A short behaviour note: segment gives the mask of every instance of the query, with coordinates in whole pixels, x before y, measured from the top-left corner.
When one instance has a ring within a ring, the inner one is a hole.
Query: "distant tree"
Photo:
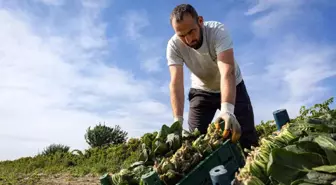
[[[65,145],[59,144],[52,144],[48,146],[42,151],[42,155],[52,155],[58,152],[65,153],[69,152],[70,147]]]
[[[117,125],[113,128],[100,123],[97,125],[92,129],[89,127],[86,132],[85,137],[86,142],[92,147],[100,147],[111,144],[117,144],[124,143],[126,142],[128,133],[125,131],[121,130],[120,126],[118,125]]]

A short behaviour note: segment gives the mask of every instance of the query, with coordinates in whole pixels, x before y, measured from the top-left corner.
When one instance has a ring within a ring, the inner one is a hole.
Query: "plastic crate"
[[[158,174],[154,171],[150,172],[146,174],[145,173],[142,177],[143,183],[145,185],[164,185],[164,184],[160,179]]]
[[[232,181],[237,170],[244,165],[244,159],[242,155],[239,151],[238,147],[229,140],[227,140],[217,149],[203,160],[182,179],[175,185],[212,185],[212,181],[209,172],[215,167],[219,165],[223,165],[227,171],[227,174]],[[157,180],[157,176],[156,172],[151,172],[151,174],[144,175],[143,178],[149,178],[149,177]],[[164,184],[163,182],[155,182],[155,183],[151,180],[145,181],[149,182],[145,185]]]
[[[226,170],[228,171],[227,174],[232,181],[237,170],[244,165],[244,160],[242,155],[239,151],[236,145],[229,140],[225,141],[218,149],[208,156],[182,179],[177,185],[212,185],[211,177],[210,176],[209,171],[215,167],[219,165],[224,165]]]
[[[109,173],[106,173],[100,177],[100,181],[101,185],[112,185],[113,184],[112,181],[111,177]]]

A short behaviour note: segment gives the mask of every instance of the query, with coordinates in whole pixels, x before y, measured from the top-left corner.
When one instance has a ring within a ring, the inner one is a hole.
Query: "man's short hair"
[[[184,15],[188,14],[192,16],[193,17],[197,23],[198,14],[194,7],[189,4],[181,4],[177,6],[173,9],[173,10],[170,16],[170,22],[171,24],[174,17],[175,19],[175,21],[178,22],[183,21],[183,19]]]

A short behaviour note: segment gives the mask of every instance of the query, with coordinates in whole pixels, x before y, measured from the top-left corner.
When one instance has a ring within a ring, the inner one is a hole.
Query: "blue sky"
[[[184,1],[144,1],[58,0],[0,0],[0,19],[1,23],[0,36],[0,109],[0,160],[11,159],[36,154],[49,144],[58,143],[69,145],[73,149],[84,149],[88,147],[84,139],[86,129],[101,122],[111,126],[117,124],[129,133],[129,137],[137,137],[160,128],[162,124],[172,124],[172,118],[168,91],[169,75],[165,59],[166,43],[173,33],[169,20],[169,14],[176,5],[182,3],[191,3],[205,20],[213,20],[223,22],[229,30],[234,42],[235,56],[240,66],[254,107],[256,125],[262,120],[272,119],[272,111],[281,108],[286,108],[292,117],[296,116],[301,106],[319,103],[335,95],[336,55],[336,37],[334,33],[336,12],[332,11],[336,6],[336,2],[331,0],[270,0]],[[188,68],[185,68],[185,93],[187,94],[190,84]],[[185,103],[185,116],[188,112],[188,102]]]

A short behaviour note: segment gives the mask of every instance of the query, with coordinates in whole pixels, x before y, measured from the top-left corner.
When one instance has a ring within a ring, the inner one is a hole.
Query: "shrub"
[[[327,113],[327,114],[331,114],[331,116],[334,116],[336,111],[336,109],[332,110],[330,107],[331,103],[332,104],[334,100],[333,96],[322,103],[318,104],[316,104],[308,108],[305,106],[301,106],[300,110],[300,114],[297,118],[290,120],[293,121],[298,121],[303,120],[309,117],[318,117],[323,115]]]
[[[58,153],[56,152],[65,153],[69,152],[70,147],[65,145],[59,144],[51,144],[42,151],[42,155],[52,155]]]
[[[276,131],[277,131],[277,128],[275,123],[274,120],[270,120],[266,122],[262,121],[261,122],[261,123],[255,126],[257,133],[257,134],[259,138],[260,139],[271,134]]]
[[[119,125],[117,125],[113,128],[105,125],[99,124],[92,129],[88,128],[85,137],[86,142],[92,147],[100,147],[111,144],[118,144],[125,143],[127,139],[127,132],[121,130]]]

